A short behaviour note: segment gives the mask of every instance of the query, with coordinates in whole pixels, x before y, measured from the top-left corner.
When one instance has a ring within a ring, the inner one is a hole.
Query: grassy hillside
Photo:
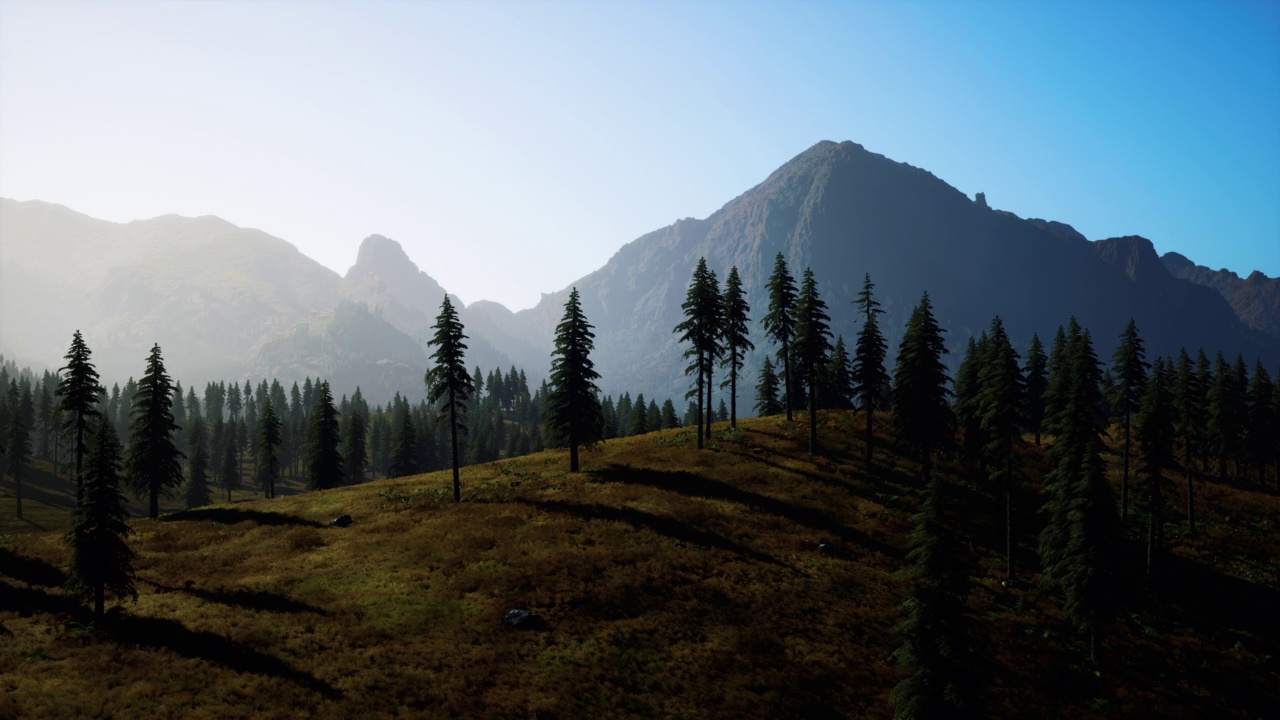
[[[914,510],[917,466],[886,450],[874,478],[861,473],[861,415],[820,415],[829,454],[813,459],[804,452],[807,424],[773,418],[745,421],[736,433],[719,424],[710,450],[697,452],[692,430],[670,430],[611,442],[584,456],[584,473],[568,474],[565,452],[548,452],[463,470],[463,504],[452,504],[448,474],[437,473],[267,501],[253,500],[134,522],[139,599],[122,607],[103,629],[88,628],[85,609],[60,589],[69,554],[56,531],[7,531],[0,550],[0,717],[673,717],[887,717],[903,588],[897,579]],[[1280,706],[1274,615],[1280,604],[1280,498],[1251,488],[1209,484],[1203,493],[1204,533],[1193,542],[1171,526],[1174,548],[1160,602],[1137,593],[1107,644],[1108,663],[1098,673],[1086,665],[1085,647],[1059,618],[1059,599],[1037,593],[1030,578],[1002,585],[1002,528],[981,519],[997,502],[978,491],[967,494],[969,528],[981,561],[969,603],[992,651],[990,710],[1001,717],[1264,717]],[[513,608],[531,609],[546,618],[546,629],[519,632],[499,622]],[[1033,568],[1034,494],[1021,498],[1025,544],[1021,567]],[[355,518],[348,529],[326,526],[342,513]],[[1028,448],[1023,466],[1035,472],[1041,455]],[[821,542],[837,546],[835,555],[818,552]]]

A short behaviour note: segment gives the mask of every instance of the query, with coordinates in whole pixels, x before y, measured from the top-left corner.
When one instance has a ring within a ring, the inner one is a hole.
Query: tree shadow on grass
[[[643,528],[673,539],[709,548],[724,550],[745,556],[761,562],[781,566],[786,566],[768,554],[762,553],[716,534],[694,528],[676,520],[631,508],[577,503],[566,501],[545,501],[519,498],[513,500],[546,512],[572,515],[588,520],[608,520],[624,522],[636,528]]]
[[[684,471],[667,471],[640,469],[618,465],[612,465],[593,473],[603,481],[649,486],[699,498],[734,502],[783,518],[802,526],[835,536],[843,543],[855,543],[893,557],[901,556],[901,550],[848,526],[822,510],[793,505],[777,499],[743,490],[728,484],[712,480]]]
[[[207,521],[229,525],[247,521],[266,526],[297,526],[321,528],[327,526],[323,523],[281,513],[218,507],[212,507],[179,511],[165,515],[160,518],[160,522],[197,521]]]
[[[31,586],[61,587],[66,580],[66,573],[61,569],[42,560],[19,555],[8,548],[2,548],[0,552],[0,574],[23,582]]]
[[[152,586],[159,592],[179,592],[197,597],[202,600],[245,609],[281,613],[311,613],[323,616],[329,615],[327,610],[276,593],[243,589],[226,589],[210,590],[194,587],[176,587],[168,586],[148,580],[141,581]]]
[[[0,579],[0,611],[14,611],[25,617],[36,613],[65,614],[86,622],[91,614],[70,594],[54,594],[40,588],[15,586]]]
[[[111,636],[117,640],[155,649],[167,650],[187,658],[203,660],[237,672],[247,672],[282,679],[319,693],[329,699],[341,699],[342,693],[323,680],[296,668],[276,657],[247,648],[215,633],[193,630],[178,621],[160,618],[124,615],[117,619],[111,629]]]

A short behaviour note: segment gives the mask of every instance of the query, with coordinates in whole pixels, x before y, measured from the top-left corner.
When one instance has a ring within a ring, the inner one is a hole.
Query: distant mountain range
[[[1149,239],[1133,236],[1091,242],[1065,223],[1018,217],[966,196],[926,171],[887,159],[853,143],[820,142],[705,219],[684,219],[626,244],[600,269],[574,282],[597,332],[595,358],[605,392],[680,398],[688,387],[673,331],[694,265],[703,255],[722,281],[732,265],[739,269],[753,312],[757,350],[748,360],[747,389],[769,348],[758,324],[766,306],[765,285],[776,254],[782,252],[796,277],[812,266],[836,332],[851,342],[857,328],[852,300],[869,272],[883,306],[892,353],[911,309],[927,289],[953,349],[953,365],[970,335],[980,333],[998,313],[1016,345],[1024,349],[1034,331],[1045,341],[1074,314],[1093,333],[1100,357],[1107,359],[1129,317],[1135,318],[1151,357],[1200,348],[1262,360],[1272,369],[1280,362],[1280,280],[1200,267],[1175,252],[1159,257]],[[75,329],[82,329],[104,377],[112,382],[140,374],[150,343],[160,342],[172,374],[186,382],[277,377],[286,382],[320,374],[334,382],[337,392],[350,392],[357,383],[376,402],[396,392],[419,398],[428,361],[425,344],[446,288],[417,266],[396,241],[374,234],[360,244],[355,263],[343,278],[307,257],[286,241],[212,217],[168,216],[122,224],[96,220],[54,204],[0,199],[0,354],[56,368]],[[523,368],[535,384],[547,373],[554,333],[569,287],[518,313],[486,300],[464,306],[460,313],[470,339],[469,366]],[[749,388],[739,405],[753,402]]]

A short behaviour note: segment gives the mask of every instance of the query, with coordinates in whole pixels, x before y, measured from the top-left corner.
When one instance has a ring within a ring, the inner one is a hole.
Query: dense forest
[[[141,379],[100,384],[87,341],[77,331],[60,371],[36,374],[0,357],[0,426],[4,433],[4,468],[20,519],[33,462],[49,463],[53,476],[75,480],[76,500],[67,537],[74,556],[66,585],[93,602],[96,622],[104,623],[106,599],[136,597],[127,500],[145,501],[146,514],[235,502],[257,493],[265,498],[452,469],[454,502],[462,501],[459,468],[568,447],[571,472],[579,471],[579,448],[659,430],[692,428],[697,449],[715,448],[714,424],[734,430],[741,415],[778,415],[807,429],[807,454],[822,457],[820,410],[864,416],[862,471],[877,474],[876,418],[890,430],[888,442],[918,464],[911,495],[917,507],[901,573],[906,592],[893,660],[898,680],[890,699],[897,718],[974,717],[985,715],[984,642],[965,603],[980,570],[973,555],[973,508],[1003,537],[1003,582],[1033,575],[1041,590],[1059,599],[1092,667],[1106,666],[1106,637],[1134,597],[1134,578],[1148,596],[1175,582],[1166,546],[1175,525],[1194,538],[1202,483],[1227,483],[1280,492],[1280,397],[1265,366],[1199,348],[1170,357],[1147,357],[1139,327],[1131,320],[1108,361],[1098,355],[1099,340],[1072,318],[1015,349],[999,317],[969,342],[953,378],[948,371],[945,335],[926,292],[909,317],[891,369],[871,276],[856,298],[859,326],[856,338],[832,337],[828,307],[809,268],[796,280],[779,252],[768,285],[768,308],[749,308],[735,266],[723,284],[702,260],[693,274],[675,333],[685,349],[689,392],[681,399],[601,395],[591,357],[594,335],[574,290],[558,327],[548,380],[531,389],[524,369],[467,367],[465,329],[446,294],[434,330],[426,399],[412,404],[399,393],[388,404],[370,406],[359,389],[335,399],[324,377],[284,386],[271,377],[207,383],[201,391],[168,376],[159,345],[141,364]],[[745,357],[757,345],[770,348],[754,388],[738,387]],[[1115,552],[1127,539],[1141,538],[1142,558]],[[752,313],[762,315],[765,337],[748,337]],[[1044,446],[1043,463],[1027,463],[1027,450]],[[740,412],[739,398],[751,390],[753,413]],[[1107,479],[1113,468],[1120,472],[1118,494]]]

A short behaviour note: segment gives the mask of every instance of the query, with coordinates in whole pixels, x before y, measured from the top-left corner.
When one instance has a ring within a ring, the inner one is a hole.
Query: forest
[[[888,714],[898,718],[975,717],[1012,714],[1014,690],[995,668],[1009,661],[1009,641],[991,639],[990,623],[1042,602],[1069,632],[1051,644],[1087,675],[1133,677],[1132,623],[1170,626],[1189,605],[1184,585],[1208,572],[1187,560],[1186,550],[1236,533],[1222,513],[1224,488],[1257,497],[1256,537],[1272,537],[1280,485],[1280,398],[1264,365],[1201,348],[1150,358],[1133,320],[1118,338],[1095,338],[1073,318],[1016,349],[998,316],[968,344],[951,377],[944,334],[926,292],[911,314],[891,364],[871,276],[857,296],[858,330],[854,338],[832,337],[828,308],[810,269],[797,280],[779,253],[768,283],[768,308],[750,308],[735,266],[722,283],[701,259],[692,275],[678,326],[689,390],[682,399],[601,395],[591,355],[595,336],[574,289],[557,327],[548,380],[531,389],[523,369],[467,367],[465,330],[447,294],[432,330],[426,400],[369,405],[359,388],[336,399],[324,377],[285,387],[274,378],[238,379],[185,387],[165,371],[161,347],[153,347],[139,379],[101,384],[86,340],[76,331],[60,371],[36,374],[0,357],[0,404],[7,519],[1,547],[6,587],[0,622],[34,611],[40,597],[76,597],[93,606],[75,625],[86,646],[126,642],[138,628],[125,601],[138,602],[144,571],[165,562],[151,539],[145,560],[132,546],[158,532],[145,522],[256,513],[282,498],[352,488],[376,481],[379,512],[448,505],[508,503],[553,514],[571,509],[769,565],[778,551],[752,550],[718,519],[717,531],[673,529],[631,505],[574,505],[555,496],[522,497],[546,478],[519,470],[536,457],[568,466],[556,488],[577,476],[605,475],[626,485],[672,488],[775,513],[820,533],[822,562],[871,557],[884,564],[889,624],[873,632],[891,651],[870,681],[872,705],[841,679],[817,697],[773,696],[767,710],[736,704],[755,690],[720,700],[740,716]],[[831,510],[791,510],[817,496],[778,497],[737,483],[741,470],[715,458],[735,446],[764,463],[768,432],[780,433],[767,447],[795,446],[786,462],[844,493]],[[1274,697],[1275,658],[1242,659],[1260,639],[1255,634],[1236,641],[1240,706],[1187,678],[1202,701],[1170,713],[1211,708],[1251,716]],[[39,590],[12,544],[31,528],[65,532],[59,587]],[[640,716],[699,711],[697,706],[628,705],[618,697],[583,706],[563,696],[543,713],[599,712]],[[623,438],[656,443],[638,456],[678,455],[687,471],[602,461]],[[1072,715],[1125,713],[1142,693],[1111,688],[1108,701],[1072,687]],[[1274,550],[1252,552],[1239,600],[1247,606],[1278,573]],[[524,714],[547,698],[470,706],[440,699],[439,713]],[[874,501],[890,527],[854,531],[855,518],[833,514]],[[745,357],[757,344],[771,349],[753,388],[738,387]],[[780,652],[785,640],[759,627],[744,653],[757,658]],[[445,479],[407,495],[398,486],[432,472]],[[690,696],[694,690],[646,689],[636,697]],[[310,676],[325,703],[344,693]],[[839,602],[840,588],[830,586],[818,602],[816,608]],[[613,682],[639,670],[624,663],[607,671]],[[748,336],[752,313],[763,317],[764,337]],[[69,487],[62,509],[50,488],[57,480]],[[243,643],[231,645],[222,656],[246,657]],[[285,671],[262,671],[276,680],[298,680]],[[1169,647],[1170,654],[1188,663],[1186,648]],[[20,522],[38,507],[38,527]],[[85,613],[58,599],[60,613]],[[885,543],[876,553],[850,545]],[[786,632],[807,633],[793,618]],[[468,544],[455,534],[439,542]]]

